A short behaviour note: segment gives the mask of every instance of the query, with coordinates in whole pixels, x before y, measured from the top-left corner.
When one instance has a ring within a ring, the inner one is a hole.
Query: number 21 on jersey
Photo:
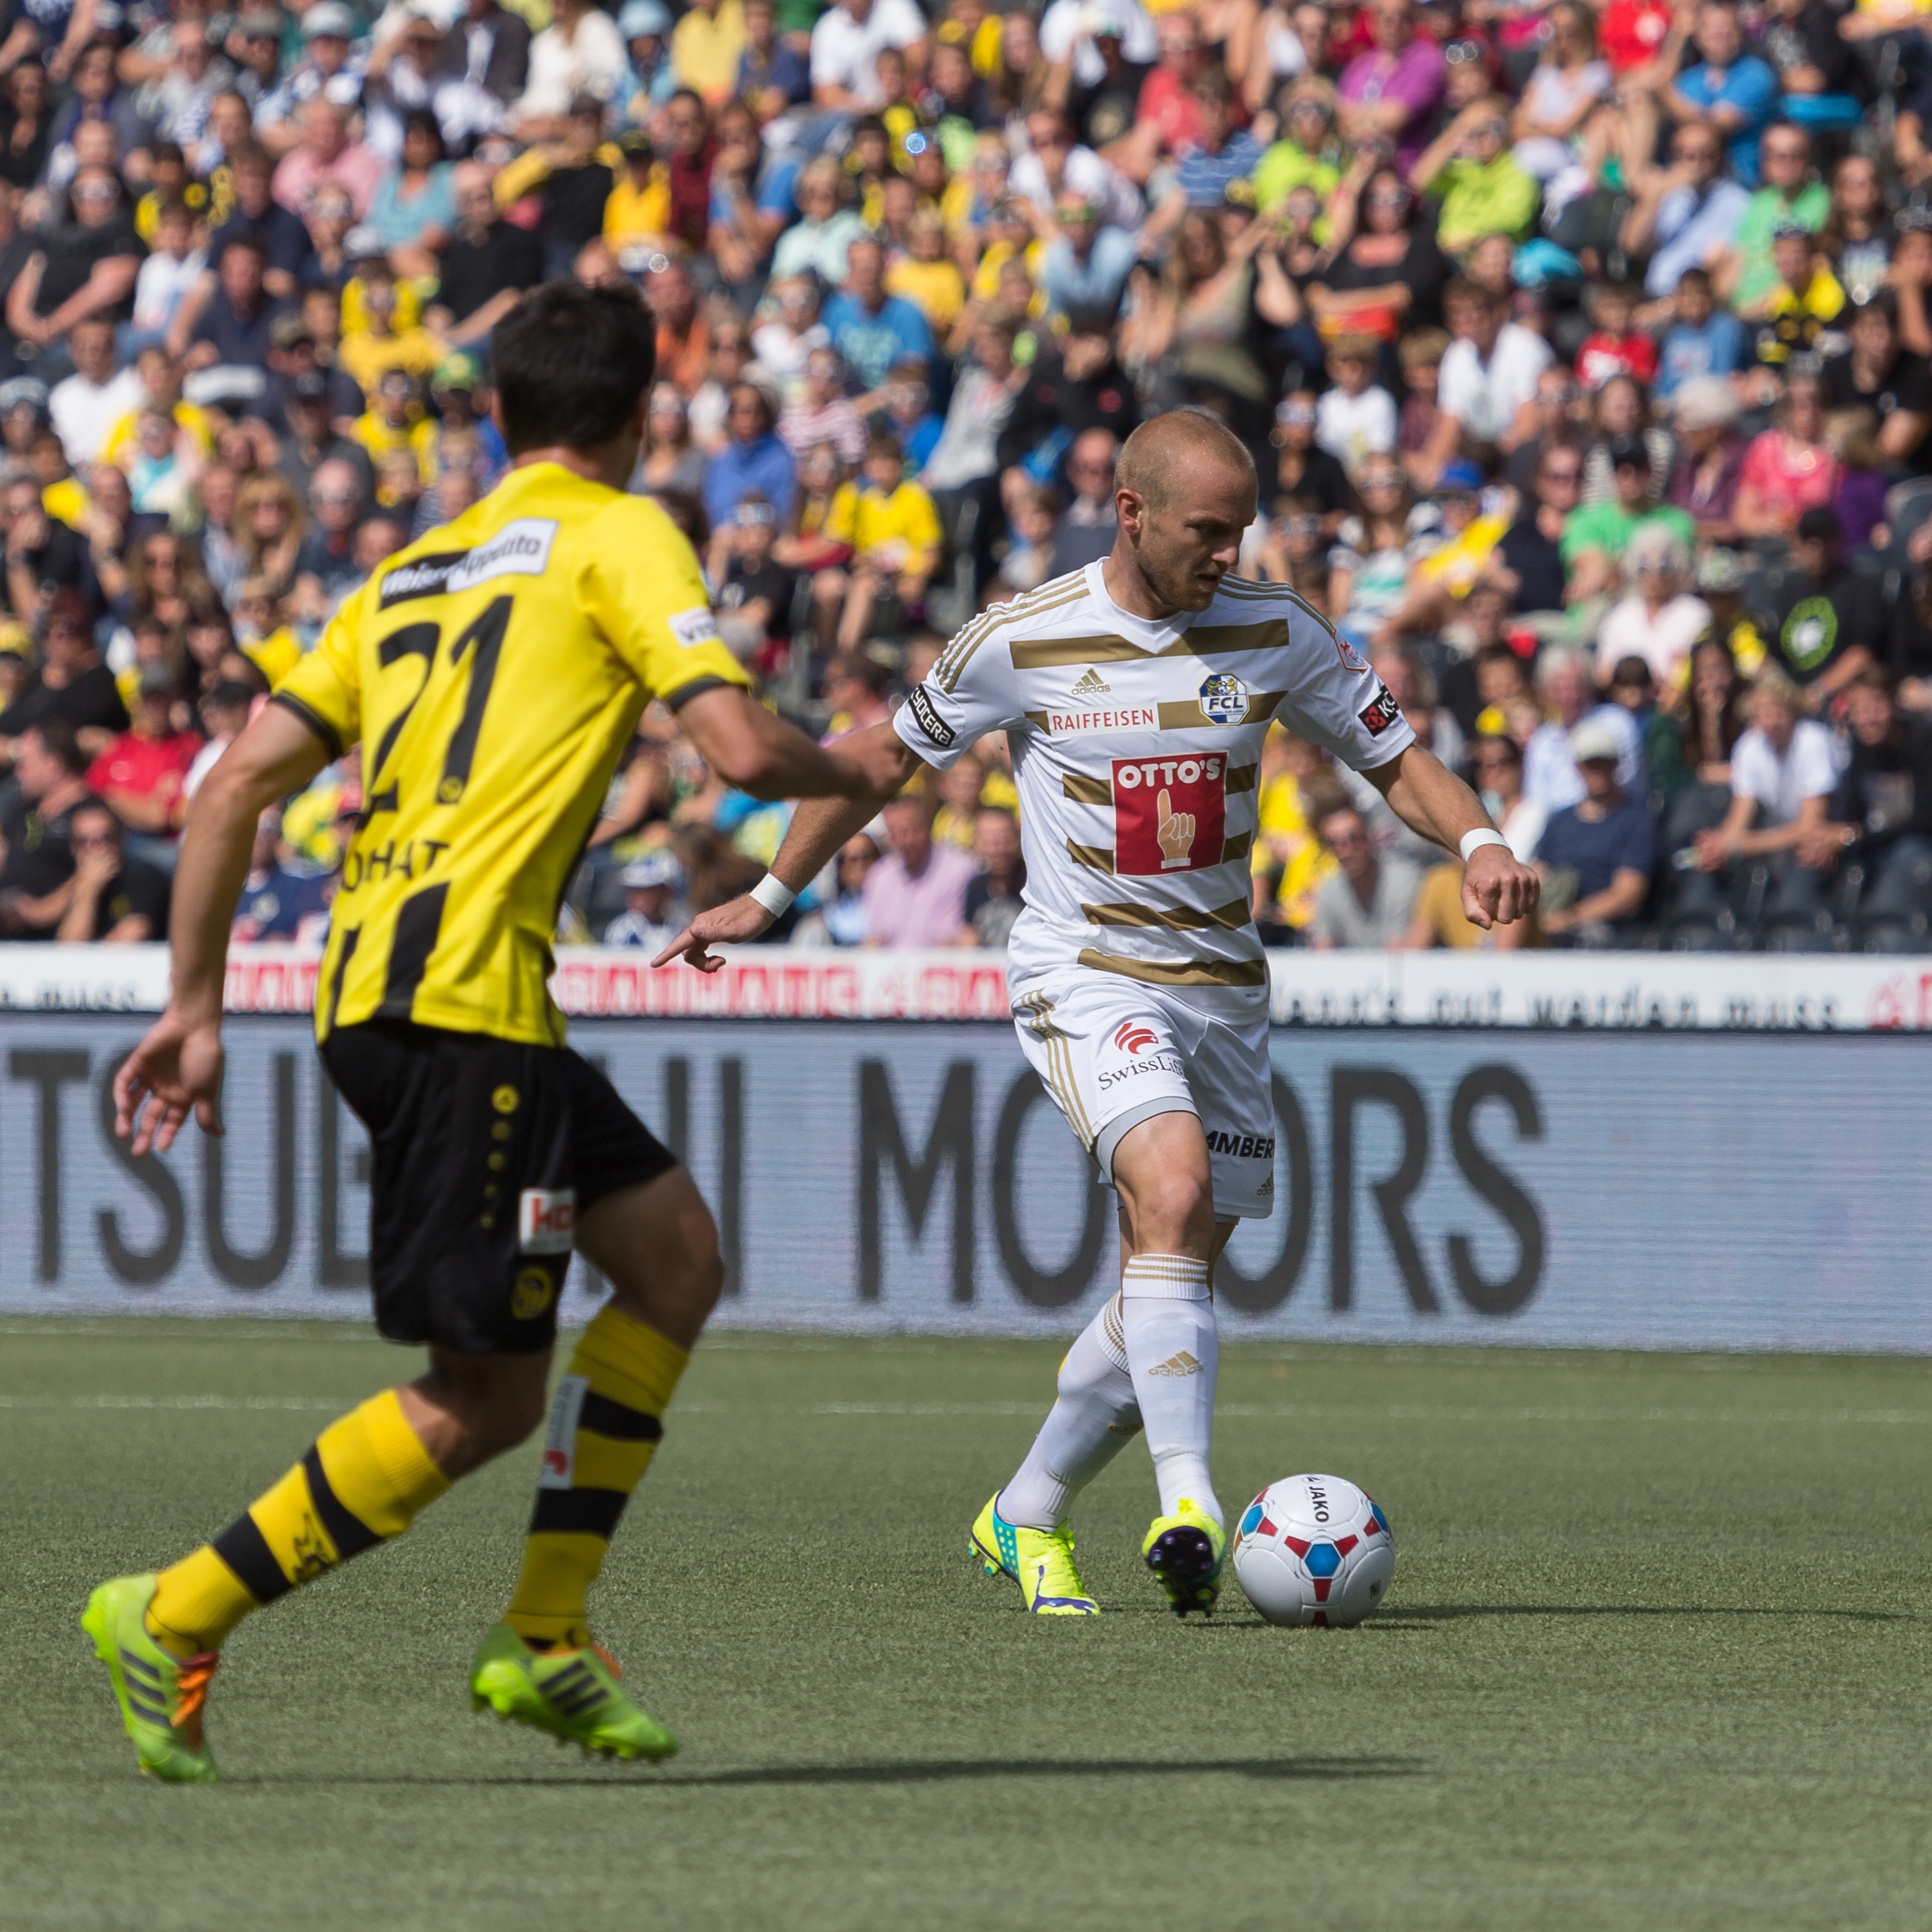
[[[514,598],[508,595],[496,597],[453,639],[442,658],[441,626],[424,621],[405,626],[382,639],[378,647],[378,662],[386,671],[410,658],[420,659],[423,670],[414,693],[389,722],[376,747],[368,781],[364,819],[403,809],[402,785],[420,785],[433,768],[434,802],[447,806],[460,802],[470,778],[475,754],[513,610]],[[438,769],[422,758],[418,745],[403,742],[410,718],[443,668],[452,677],[464,675],[466,665],[468,682],[460,715],[443,748]]]

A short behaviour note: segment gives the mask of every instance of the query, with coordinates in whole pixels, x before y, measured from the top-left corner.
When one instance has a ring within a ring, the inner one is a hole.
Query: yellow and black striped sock
[[[662,1432],[662,1414],[688,1361],[688,1354],[650,1328],[607,1306],[587,1326],[557,1388],[546,1436],[543,1466],[521,1571],[506,1621],[534,1648],[580,1648],[590,1643],[585,1602],[632,1491],[641,1478]]]
[[[147,1620],[156,1640],[183,1657],[217,1649],[244,1616],[408,1527],[413,1517],[450,1486],[406,1419],[394,1389],[375,1396],[327,1428],[299,1462],[213,1541],[160,1574]]]

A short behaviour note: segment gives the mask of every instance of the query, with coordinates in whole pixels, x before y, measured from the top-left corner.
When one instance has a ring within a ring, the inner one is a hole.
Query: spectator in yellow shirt
[[[896,262],[884,278],[886,292],[907,298],[925,315],[936,340],[944,340],[964,309],[966,296],[965,283],[956,264],[946,257],[946,224],[935,208],[922,208],[915,212],[907,226],[908,254]]]
[[[656,158],[649,136],[641,130],[632,129],[621,135],[617,143],[623,162],[605,205],[602,232],[604,241],[624,266],[634,272],[634,265],[626,260],[626,250],[663,250],[670,228],[671,207],[668,168]]]
[[[868,441],[860,481],[843,484],[835,496],[824,526],[826,536],[852,548],[850,568],[820,571],[814,581],[813,602],[822,644],[836,641],[841,650],[854,650],[873,630],[874,617],[900,622],[919,614],[927,584],[940,560],[944,536],[932,498],[920,484],[904,479],[902,452],[896,437],[877,432]]]
[[[1316,836],[1310,814],[1310,794],[1333,774],[1320,748],[1275,726],[1264,743],[1257,803],[1257,830],[1251,857],[1256,922],[1305,932],[1313,920],[1317,896],[1323,884],[1338,868],[1333,854]]]
[[[124,469],[137,443],[140,416],[152,410],[170,414],[178,432],[190,440],[195,454],[204,460],[213,454],[215,424],[207,411],[182,398],[180,368],[158,344],[142,349],[136,360],[136,370],[144,392],[141,404],[118,418],[110,430],[100,460]]]
[[[415,457],[420,481],[425,487],[436,481],[436,428],[422,410],[416,380],[406,369],[398,368],[384,371],[373,393],[369,409],[355,422],[351,439],[368,452],[373,465],[380,470],[383,457],[398,452],[406,452]]]
[[[415,377],[427,375],[442,358],[443,346],[434,334],[420,325],[403,326],[398,313],[399,294],[394,277],[385,262],[374,260],[364,266],[361,278],[363,327],[352,330],[348,328],[348,304],[344,304],[345,332],[336,351],[336,362],[366,393],[376,386],[386,370],[403,369]]]
[[[732,97],[746,37],[740,0],[693,0],[671,34],[670,54],[676,84],[698,93],[707,106],[715,109]]]

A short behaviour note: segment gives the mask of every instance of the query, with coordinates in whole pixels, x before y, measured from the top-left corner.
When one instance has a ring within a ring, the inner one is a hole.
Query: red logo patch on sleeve
[[[1400,710],[1386,686],[1381,688],[1375,699],[1359,715],[1361,721],[1372,736],[1378,736],[1400,718]]]
[[[1225,757],[1218,754],[1112,761],[1112,784],[1115,819],[1114,868],[1118,874],[1144,876],[1199,869],[1220,864],[1225,840]]]

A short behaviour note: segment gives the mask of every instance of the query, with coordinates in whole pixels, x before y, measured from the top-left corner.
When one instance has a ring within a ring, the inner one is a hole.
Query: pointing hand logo
[[[1157,841],[1162,854],[1161,868],[1162,871],[1187,868],[1196,836],[1196,819],[1194,814],[1173,811],[1170,793],[1163,787],[1156,798]]]

